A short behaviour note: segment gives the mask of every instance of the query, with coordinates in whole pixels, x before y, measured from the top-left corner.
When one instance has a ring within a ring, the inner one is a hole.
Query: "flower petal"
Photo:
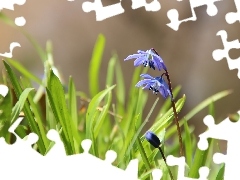
[[[125,60],[123,61],[128,60],[141,57],[141,56],[145,56],[141,54],[132,54],[134,55],[129,55],[128,57],[124,59]]]
[[[159,89],[160,94],[166,99],[168,96],[169,95],[166,89],[165,89],[162,85]]]
[[[163,70],[167,71],[167,69],[165,65],[163,60],[162,59],[156,52],[153,48],[149,50],[151,51],[150,52],[152,56],[152,60],[154,61],[156,66],[157,66],[160,72],[161,69],[165,69]]]
[[[150,79],[155,79],[153,77],[148,74],[142,74],[139,76],[145,78]]]
[[[152,80],[150,79],[143,79],[145,80],[141,80],[134,86],[138,87],[143,86],[145,84],[151,83]]]
[[[153,87],[156,81],[157,80],[150,80],[145,87],[141,88],[144,89],[150,89],[148,88]]]
[[[167,69],[163,61],[160,56],[154,54],[152,55],[153,59],[152,60],[154,61],[156,65],[160,72],[161,69],[164,69],[166,72]]]
[[[145,51],[147,52],[140,50],[136,51],[141,54],[147,54],[149,52]]]
[[[143,56],[142,57],[138,57],[134,62],[134,66],[138,66],[144,62],[146,58]]]
[[[167,84],[163,78],[162,77],[159,81],[161,85],[159,89],[159,91],[164,98],[166,98],[171,95],[168,84]]]

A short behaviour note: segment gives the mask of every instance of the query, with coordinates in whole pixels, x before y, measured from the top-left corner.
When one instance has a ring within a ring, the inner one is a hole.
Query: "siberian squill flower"
[[[139,81],[136,85],[136,87],[138,87],[145,86],[141,89],[146,89],[153,90],[153,93],[157,94],[159,91],[161,95],[165,98],[166,98],[170,95],[171,97],[171,93],[167,84],[162,76],[160,77],[156,77],[154,78],[148,74],[141,74],[140,76],[144,78],[146,79],[144,79]]]
[[[140,66],[142,63],[144,67],[150,66],[149,67],[154,69],[154,71],[156,66],[159,71],[161,71],[163,68],[166,72],[167,69],[162,59],[156,52],[153,48],[151,49],[146,51],[138,50],[137,52],[138,54],[129,55],[128,57],[124,59],[124,61],[132,59],[135,59],[134,64],[134,66]]]

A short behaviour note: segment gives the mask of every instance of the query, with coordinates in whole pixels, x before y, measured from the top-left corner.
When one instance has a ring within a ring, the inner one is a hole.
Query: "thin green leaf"
[[[93,127],[94,129],[93,124],[94,122],[96,117],[94,116],[96,116],[96,112],[97,108],[102,100],[116,85],[114,85],[100,92],[96,95],[93,98],[89,104],[86,115],[86,138],[90,138],[91,140],[91,133]]]
[[[187,121],[184,121],[184,126],[185,134],[184,132],[185,140],[184,142],[185,148],[186,161],[189,167],[193,166],[192,165],[192,157],[193,151],[192,146],[193,148],[192,144],[191,135],[188,124],[187,125]]]
[[[170,107],[171,109],[171,100],[169,96],[164,102],[164,103],[161,108],[157,117],[161,117],[161,115],[167,112]],[[173,89],[173,96],[175,100],[176,98],[179,93],[181,89],[181,86],[177,86],[177,87]]]
[[[148,170],[152,169],[151,168],[150,162],[149,162],[145,151],[144,150],[142,143],[139,137],[137,137],[137,141],[136,139],[137,143],[137,145],[141,155],[143,162]]]
[[[118,56],[114,53],[110,60],[108,64],[107,74],[106,85],[108,87],[112,85],[113,84],[114,74],[114,68],[116,64],[117,57]]]
[[[19,115],[23,108],[29,94],[33,89],[34,91],[34,88],[26,88],[22,93],[19,98],[18,102],[15,105],[12,110],[11,124],[15,122],[15,121],[19,116]]]
[[[153,124],[149,130],[155,132],[156,134],[160,133],[163,129],[167,127],[167,126],[171,120],[173,120],[174,117],[172,109],[169,109],[162,117]],[[186,99],[186,97],[184,94],[183,98],[179,99],[176,104],[176,108],[177,112],[181,112],[180,111],[184,104]],[[144,143],[143,140],[144,140],[144,136],[142,136],[141,139],[142,143],[143,142],[143,146],[146,147],[147,144],[146,140]],[[137,150],[135,146],[134,148],[135,152]],[[175,125],[174,127],[176,128]]]
[[[199,112],[210,104],[210,103],[215,102],[232,93],[232,91],[230,90],[227,90],[217,93],[214,95],[208,98],[202,102],[194,108],[188,113],[184,117],[185,120],[186,118],[186,121],[190,120],[191,118]],[[175,128],[174,126],[169,128],[166,134],[166,137],[167,139],[171,137],[175,132]],[[181,127],[182,126],[184,122],[183,123],[183,119],[182,118],[179,122],[179,126]]]
[[[125,91],[126,91],[125,87],[123,74],[119,61],[118,61],[115,67],[116,77],[116,85],[117,83],[116,90],[116,95],[117,101],[116,106],[118,115],[119,114],[124,114],[125,97]]]
[[[107,104],[103,106],[103,107],[100,114],[94,124],[93,123],[94,129],[94,136],[97,137],[101,128],[102,128],[103,122],[104,122],[110,106],[111,105],[112,95],[111,91],[109,91],[107,98]]]
[[[199,178],[199,171],[198,171],[200,167],[205,166],[207,158],[209,151],[209,149],[203,151],[197,148],[196,149],[196,150],[193,163],[192,162],[192,166],[189,173],[189,177],[195,178]],[[208,143],[211,144],[212,140],[211,138],[209,141],[208,139]]]
[[[12,105],[13,107],[12,96],[11,90],[8,86],[8,92],[5,97],[4,97],[0,95],[1,98],[0,103],[0,130],[1,132],[1,128],[5,123],[5,122],[10,120],[11,119]]]
[[[98,82],[99,76],[99,71],[102,59],[102,57],[105,45],[105,37],[101,34],[99,35],[93,50],[92,56],[89,67],[89,88],[91,97],[94,97],[99,91],[99,80]]]
[[[224,179],[225,165],[226,164],[222,165],[222,166],[219,171],[215,179],[216,180],[223,180]]]
[[[25,103],[23,109],[25,116],[27,119],[31,130],[36,133],[39,137],[39,139],[37,143],[41,154],[44,154],[46,150],[46,146],[45,148],[43,140],[42,138],[38,127],[30,109],[29,103]],[[4,65],[9,77],[13,87],[15,93],[17,98],[19,99],[22,93],[23,92],[18,80],[17,79],[15,74],[12,70],[10,66],[4,61],[3,60]]]
[[[28,94],[28,98],[31,108],[31,109],[34,115],[35,121],[37,122],[41,136],[43,140],[45,147],[48,147],[49,143],[49,139],[46,136],[45,128],[43,124],[44,119],[43,118],[41,108],[39,103],[34,102],[34,92],[32,91]],[[30,82],[30,80],[29,79],[21,78],[21,82],[24,88],[28,88],[30,85],[29,86]]]
[[[136,140],[143,128],[149,120],[150,117],[153,111],[156,106],[157,102],[158,102],[159,98],[157,98],[154,103],[148,114],[146,118],[140,127],[139,127],[137,131],[132,139],[131,143],[128,148],[127,153],[128,154],[130,149],[131,149]]]
[[[66,139],[66,142],[64,142],[67,147],[68,153],[73,153],[74,148],[73,131],[75,131],[74,127],[72,126],[73,122],[67,108],[67,104],[66,103],[64,90],[62,85],[59,79],[54,73],[52,70],[50,73],[50,78],[48,79],[47,92],[47,93],[51,107],[54,113],[56,120],[59,121],[63,129],[63,133]]]
[[[69,98],[69,106],[70,114],[74,123],[75,127],[77,127],[78,123],[77,105],[76,94],[76,90],[75,85],[71,76],[69,79],[69,84],[68,88],[69,90],[68,94]]]
[[[22,64],[17,61],[19,60],[11,59],[8,58],[7,61],[15,68],[27,78],[28,78],[36,82],[41,85],[42,83],[41,79],[36,76],[30,72],[23,66],[21,65]]]

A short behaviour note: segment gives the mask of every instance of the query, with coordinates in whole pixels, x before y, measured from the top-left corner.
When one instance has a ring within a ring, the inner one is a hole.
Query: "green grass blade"
[[[100,114],[97,119],[93,125],[94,127],[94,136],[97,137],[101,128],[102,128],[103,122],[105,121],[106,117],[107,114],[110,106],[111,105],[112,95],[111,91],[109,91],[107,95],[107,104],[103,106],[103,107]]]
[[[210,151],[210,149],[209,147],[208,149],[203,151],[197,148],[196,149],[196,150],[193,163],[192,162],[192,166],[189,173],[189,177],[195,178],[199,178],[199,171],[198,171],[200,167],[205,166],[206,166],[206,162],[208,155]],[[208,142],[210,148],[211,143],[212,143],[212,139],[209,139]]]
[[[23,66],[18,62],[18,60],[13,59],[9,59],[8,57],[7,62],[13,66],[15,68],[22,74],[27,78],[28,78],[36,82],[41,85],[42,84],[42,80],[30,72]]]
[[[8,86],[8,92],[6,96],[4,97],[0,95],[1,99],[0,97],[0,112],[1,110],[0,117],[0,132],[1,130],[1,129],[4,125],[6,122],[7,120],[8,122],[11,118],[12,106],[13,108],[12,95],[11,90]]]
[[[117,61],[117,63],[115,67],[116,77],[116,83],[117,85],[115,90],[116,94],[117,101],[116,106],[116,111],[117,113],[122,115],[123,114],[124,114],[125,107],[124,109],[125,101],[125,90],[126,92],[125,86],[123,74],[119,61]]]
[[[40,133],[44,143],[45,147],[48,147],[49,145],[49,140],[46,136],[45,128],[43,124],[44,119],[42,115],[43,114],[41,110],[40,104],[35,102],[34,101],[34,96],[35,92],[31,91],[30,93],[29,91],[28,98],[29,102],[31,107],[31,109],[34,115],[35,120],[39,128]],[[30,81],[29,79],[21,78],[21,82],[23,86],[23,87],[27,89],[29,86],[30,88]]]
[[[172,121],[174,117],[172,109],[169,109],[164,115],[153,124],[149,130],[155,132],[157,134],[162,133],[160,132],[170,124],[168,123]],[[186,98],[186,96],[182,96],[184,97],[180,99],[176,102],[176,108],[177,112],[181,112],[180,111],[182,108],[185,102]],[[143,143],[143,148],[144,146],[145,148],[147,144],[146,140],[144,143],[143,141],[144,139],[144,135],[143,137],[142,135],[141,140]],[[136,147],[134,147],[135,151],[137,150]],[[174,127],[176,128],[175,125]]]
[[[142,160],[148,170],[152,169],[151,168],[151,166],[146,154],[146,152],[145,152],[141,141],[139,137],[137,137],[137,145],[142,158]]]
[[[186,121],[190,120],[191,118],[203,109],[213,102],[215,102],[232,93],[232,91],[230,90],[226,90],[221,92],[214,94],[216,95],[211,96],[202,102],[194,108],[188,113],[184,117],[185,120],[186,118]],[[166,135],[166,137],[167,139],[171,137],[175,132],[175,127],[170,127],[167,132]],[[182,126],[184,122],[183,123],[183,119],[182,118],[179,122],[179,126]]]
[[[185,138],[183,139],[185,139],[184,143],[185,149],[186,162],[190,168],[192,165],[192,160],[193,148],[192,144],[191,135],[189,127],[186,120],[185,122],[184,120],[184,128],[185,132],[184,134]]]
[[[86,115],[86,138],[87,138],[91,139],[92,135],[91,136],[93,125],[95,124],[93,124],[95,120],[97,111],[96,111],[99,106],[100,103],[103,99],[116,85],[114,85],[100,92],[96,95],[93,98],[89,104]]]
[[[92,56],[89,67],[89,88],[91,97],[93,97],[98,93],[100,88],[99,87],[99,80],[98,82],[99,76],[99,71],[102,59],[102,57],[105,45],[105,37],[101,34],[99,35],[93,50]]]
[[[163,114],[167,112],[170,107],[171,109],[171,100],[169,96],[164,102],[164,103],[161,108],[157,117],[159,117]],[[176,98],[179,93],[181,89],[181,86],[177,86],[177,87],[173,89],[173,96],[175,100]]]
[[[114,68],[116,65],[117,55],[115,54],[114,53],[110,60],[108,64],[107,74],[106,85],[108,87],[112,85],[113,84],[114,74]]]
[[[69,79],[69,84],[68,88],[69,90],[68,94],[69,98],[69,106],[70,114],[74,123],[75,127],[77,127],[78,123],[77,105],[76,92],[75,83],[74,85],[73,79],[71,76]]]
[[[31,130],[39,136],[39,140],[38,140],[37,144],[39,148],[39,150],[41,154],[44,154],[46,150],[46,146],[45,148],[44,143],[40,133],[39,129],[37,125],[30,109],[29,103],[25,103],[23,109],[25,116],[27,119]],[[23,91],[15,74],[12,70],[10,66],[4,61],[3,60],[4,65],[13,87],[15,93],[17,98],[19,99]]]
[[[157,98],[154,103],[148,114],[146,118],[142,124],[138,129],[133,138],[132,139],[131,143],[128,148],[127,154],[128,154],[130,149],[132,149],[132,147],[140,133],[149,120],[150,117],[153,111],[156,106],[159,99],[160,98]]]
[[[72,121],[71,117],[67,108],[67,104],[65,99],[65,95],[64,91],[63,86],[60,81],[58,77],[56,76],[52,70],[51,69],[49,80],[48,78],[47,92],[50,104],[53,111],[54,111],[55,119],[60,122],[61,125],[63,129],[63,132],[67,142],[63,142],[65,143],[67,147],[68,153],[73,153],[74,149],[73,133],[74,129],[72,126]]]
[[[25,103],[29,94],[33,89],[34,91],[34,88],[26,88],[21,94],[18,101],[15,105],[12,110],[11,124],[15,122],[15,121],[19,116],[20,113],[23,109]]]
[[[222,166],[219,171],[215,179],[216,180],[223,180],[224,178],[225,164],[223,165]]]
[[[9,18],[4,14],[1,12],[0,13],[0,19],[5,23],[11,26],[16,27],[17,27],[15,23]]]
[[[150,129],[152,131],[157,133],[162,132],[160,131],[167,127],[168,123],[174,118],[174,114],[173,113],[172,108],[170,109],[155,123],[153,125]],[[181,110],[186,100],[186,96],[184,95],[183,97],[179,99],[176,103],[176,110],[178,114]],[[174,130],[176,133],[176,128],[174,125]],[[167,139],[166,136],[165,138]]]

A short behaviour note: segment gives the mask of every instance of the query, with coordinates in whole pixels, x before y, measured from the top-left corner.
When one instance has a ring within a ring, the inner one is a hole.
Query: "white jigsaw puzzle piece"
[[[12,42],[10,45],[10,52],[0,53],[0,57],[1,56],[9,58],[12,58],[13,55],[12,54],[14,48],[17,47],[21,47],[19,43],[15,42]]]
[[[232,24],[236,22],[237,21],[239,21],[240,23],[240,1],[238,0],[234,0],[237,11],[238,12],[231,12],[227,13],[225,17],[226,21],[228,24]]]
[[[145,7],[145,10],[148,11],[154,11],[152,12],[156,11],[159,11],[161,8],[161,6],[158,0],[154,0],[150,3],[147,3],[146,0],[132,0],[132,9],[139,9],[137,8]]]
[[[240,150],[240,145],[239,141],[240,133],[239,128],[240,130],[240,121],[235,122],[231,122],[229,118],[227,118],[218,124],[215,124],[212,116],[209,115],[204,118],[204,123],[208,126],[208,130],[203,133],[199,135],[200,139],[198,143],[198,145],[199,149],[204,150],[206,149],[206,143],[208,143],[207,139],[210,138],[218,139],[227,141],[227,150],[226,155],[225,155],[221,153],[215,153],[213,157],[213,161],[217,164],[225,163],[224,180],[232,180],[234,176],[235,177],[240,177],[240,173],[239,168],[237,165],[238,162],[240,162],[240,158],[239,154]],[[240,111],[238,113],[240,116]]]
[[[94,0],[94,2],[85,2],[82,4],[82,8],[84,12],[88,12],[87,13],[91,11],[95,11],[96,13],[96,19],[97,21],[101,21],[114,16],[119,15],[125,12],[121,4],[121,2],[123,0],[119,0],[120,2],[112,5],[106,6],[104,7],[101,1],[102,0]]]
[[[14,10],[14,5],[22,5],[27,1],[25,0],[0,0],[0,11],[4,9]],[[12,53],[14,48],[17,47],[21,47],[19,43],[17,42],[12,42],[10,45],[10,52],[0,53],[0,57],[1,56],[8,58],[12,58],[13,57]],[[19,17],[15,18],[15,24],[18,26],[24,26],[26,23],[26,21],[24,17]]]
[[[238,77],[240,80],[240,57],[234,60],[230,58],[229,54],[229,50],[232,49],[240,49],[240,44],[238,39],[233,41],[228,42],[227,39],[227,32],[225,30],[221,30],[217,32],[217,36],[221,36],[222,41],[223,43],[224,49],[220,49],[214,50],[212,54],[214,60],[215,59],[217,61],[222,60],[220,59],[226,58],[228,65],[230,70],[237,69],[238,69]]]
[[[5,85],[1,84],[0,87],[0,95],[2,95],[4,97],[8,94],[9,90],[9,88]]]
[[[15,4],[18,5],[22,5],[27,1],[25,0],[1,0],[0,3],[0,12],[3,8],[4,9],[14,10],[14,6]]]
[[[180,180],[207,180],[207,178],[209,174],[209,168],[207,167],[201,167],[199,170],[199,178],[197,179],[186,177],[185,177],[184,173],[185,175],[185,157],[175,157],[171,155],[169,155],[166,160],[167,160],[167,164],[170,166],[176,166],[177,164],[178,168],[178,175],[177,179]]]
[[[167,12],[167,15],[170,21],[171,22],[166,25],[168,26],[174,30],[177,31],[179,29],[179,25],[184,22],[191,21],[196,21],[197,19],[194,9],[201,6],[206,5],[207,5],[207,14],[210,16],[215,16],[218,12],[218,10],[215,4],[214,3],[218,1],[223,1],[221,0],[190,0],[191,11],[192,13],[192,17],[187,18],[182,20],[179,20],[179,14],[177,10],[176,9],[172,9]]]
[[[153,180],[160,180],[161,179],[163,174],[162,171],[163,170],[158,169],[154,169],[152,172],[152,176]]]
[[[48,131],[47,136],[48,139],[55,142],[55,144],[53,146],[46,155],[47,157],[54,158],[59,158],[67,155],[66,154],[66,153],[63,142],[61,140],[59,134],[56,130],[52,129]]]

